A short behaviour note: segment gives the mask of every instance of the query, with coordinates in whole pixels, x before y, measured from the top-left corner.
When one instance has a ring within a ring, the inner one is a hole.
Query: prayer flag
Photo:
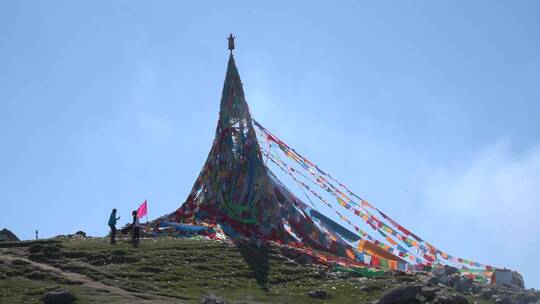
[[[147,214],[147,201],[145,198],[145,200],[139,207],[137,211],[137,216],[140,218]]]

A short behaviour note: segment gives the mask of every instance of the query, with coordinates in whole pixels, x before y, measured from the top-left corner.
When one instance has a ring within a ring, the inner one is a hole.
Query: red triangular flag
[[[147,214],[147,201],[145,198],[145,200],[139,207],[137,211],[137,216],[140,218]]]

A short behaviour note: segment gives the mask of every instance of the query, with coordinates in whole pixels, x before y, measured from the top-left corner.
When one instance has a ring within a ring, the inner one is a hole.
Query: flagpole
[[[147,204],[148,206],[147,198],[145,198],[147,212],[146,213],[146,217],[147,221],[146,226],[146,230],[148,233],[148,224],[149,226],[148,217],[148,209]]]

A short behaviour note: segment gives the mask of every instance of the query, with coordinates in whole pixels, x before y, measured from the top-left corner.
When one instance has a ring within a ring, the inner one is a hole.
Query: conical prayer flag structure
[[[281,183],[277,179],[264,164],[256,134],[234,58],[231,53],[229,60],[220,106],[219,118],[212,147],[202,170],[185,203],[176,211],[157,220],[170,221],[181,223],[202,223],[219,224],[230,237],[238,236],[277,241],[282,243],[303,242],[321,250],[343,255],[348,251],[348,256],[354,258],[353,249],[337,235],[332,236],[318,227],[305,211],[309,208]]]
[[[234,48],[234,36],[228,37],[230,54],[221,98],[219,117],[212,146],[205,163],[187,199],[176,211],[154,220],[154,224],[164,223],[169,227],[181,227],[188,230],[186,224],[220,227],[228,237],[258,240],[269,240],[302,248],[315,257],[325,260],[331,259],[347,265],[365,265],[390,269],[411,270],[422,270],[437,264],[456,266],[474,278],[484,280],[490,276],[493,267],[450,255],[438,249],[399,224],[372,204],[361,198],[252,119],[232,52]],[[269,162],[282,173],[288,175],[299,187],[308,200],[309,205],[302,201],[282,183],[267,166]],[[363,229],[361,225],[376,232],[374,236]]]
[[[272,182],[263,163],[253,124],[245,98],[240,77],[236,68],[234,58],[231,53],[229,60],[220,106],[219,119],[212,148],[204,166],[186,202],[177,212],[176,219],[185,222],[190,221],[204,221],[214,223],[220,223],[230,227],[230,232],[236,231],[261,237],[282,237],[284,233],[283,227],[277,219],[280,205],[272,191]]]

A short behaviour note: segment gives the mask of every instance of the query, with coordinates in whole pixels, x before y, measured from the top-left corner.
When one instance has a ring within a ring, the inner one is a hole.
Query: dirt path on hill
[[[104,284],[79,273],[67,272],[47,264],[36,262],[22,257],[14,256],[0,250],[0,261],[9,262],[11,263],[16,260],[21,260],[38,269],[48,272],[71,282],[80,282],[79,286],[85,287],[99,291],[106,291],[112,294],[120,296],[124,298],[131,303],[139,303],[143,304],[150,303],[164,304],[175,303],[179,304],[188,302],[175,298],[155,295],[151,294],[130,292],[121,288]]]

